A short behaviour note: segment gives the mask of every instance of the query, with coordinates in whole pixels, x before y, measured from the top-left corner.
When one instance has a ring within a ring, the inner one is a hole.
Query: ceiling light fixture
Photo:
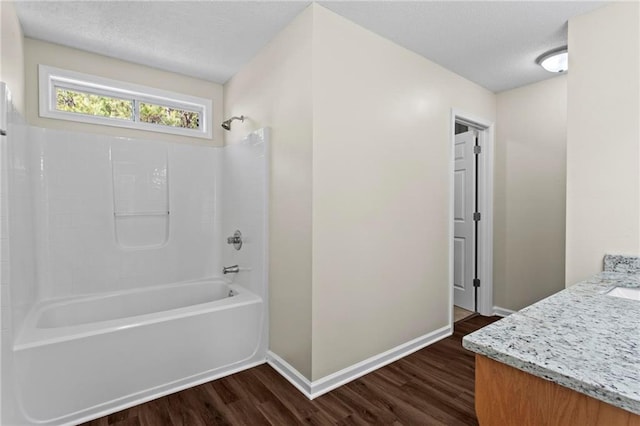
[[[549,51],[543,54],[536,59],[536,63],[543,67],[547,71],[555,73],[560,73],[568,71],[568,53],[567,46],[563,46]]]

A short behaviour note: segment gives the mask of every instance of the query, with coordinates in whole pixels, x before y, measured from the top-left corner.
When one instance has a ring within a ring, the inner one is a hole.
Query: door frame
[[[450,147],[449,174],[449,307],[451,324],[453,324],[454,288],[454,200],[455,196],[454,181],[455,159],[455,125],[456,121],[466,125],[478,132],[478,143],[481,147],[482,151],[478,159],[478,207],[481,214],[481,219],[478,224],[478,277],[481,282],[478,292],[477,312],[485,316],[490,316],[494,314],[493,299],[493,208],[495,123],[456,108],[451,108],[449,143]]]

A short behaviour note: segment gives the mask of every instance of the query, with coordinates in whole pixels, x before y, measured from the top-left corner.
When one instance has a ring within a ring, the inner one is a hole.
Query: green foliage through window
[[[65,111],[89,115],[113,118],[132,121],[133,117],[133,102],[130,100],[122,99],[60,88],[56,88],[56,110]]]
[[[139,105],[139,117],[141,122],[151,123],[175,127],[194,129],[199,129],[199,113],[180,109],[140,102]]]
[[[38,76],[39,116],[47,118],[149,131],[190,137],[211,139],[213,135],[212,119],[213,107],[212,99],[190,95],[123,81],[51,67],[43,64],[38,64]]]
[[[84,92],[56,87],[56,109],[62,111],[133,121],[134,101]],[[199,129],[200,119],[200,113],[177,108],[142,102],[138,102],[139,110],[139,122],[189,129]]]

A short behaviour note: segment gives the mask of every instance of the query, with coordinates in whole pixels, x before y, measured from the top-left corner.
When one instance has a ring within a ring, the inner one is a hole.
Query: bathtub
[[[41,303],[32,309],[14,345],[14,356],[18,402],[25,420],[41,424],[68,424],[77,423],[229,374],[264,362],[261,339],[264,321],[264,301],[245,288],[219,280],[212,279],[170,285]]]

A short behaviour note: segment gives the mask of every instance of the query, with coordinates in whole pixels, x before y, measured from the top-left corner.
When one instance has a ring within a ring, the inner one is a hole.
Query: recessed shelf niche
[[[133,249],[156,248],[165,245],[168,240],[170,223],[168,154],[166,147],[162,144],[155,144],[151,141],[146,143],[127,146],[122,145],[112,146],[110,152],[113,181],[115,236],[116,241],[119,246],[126,249]]]

